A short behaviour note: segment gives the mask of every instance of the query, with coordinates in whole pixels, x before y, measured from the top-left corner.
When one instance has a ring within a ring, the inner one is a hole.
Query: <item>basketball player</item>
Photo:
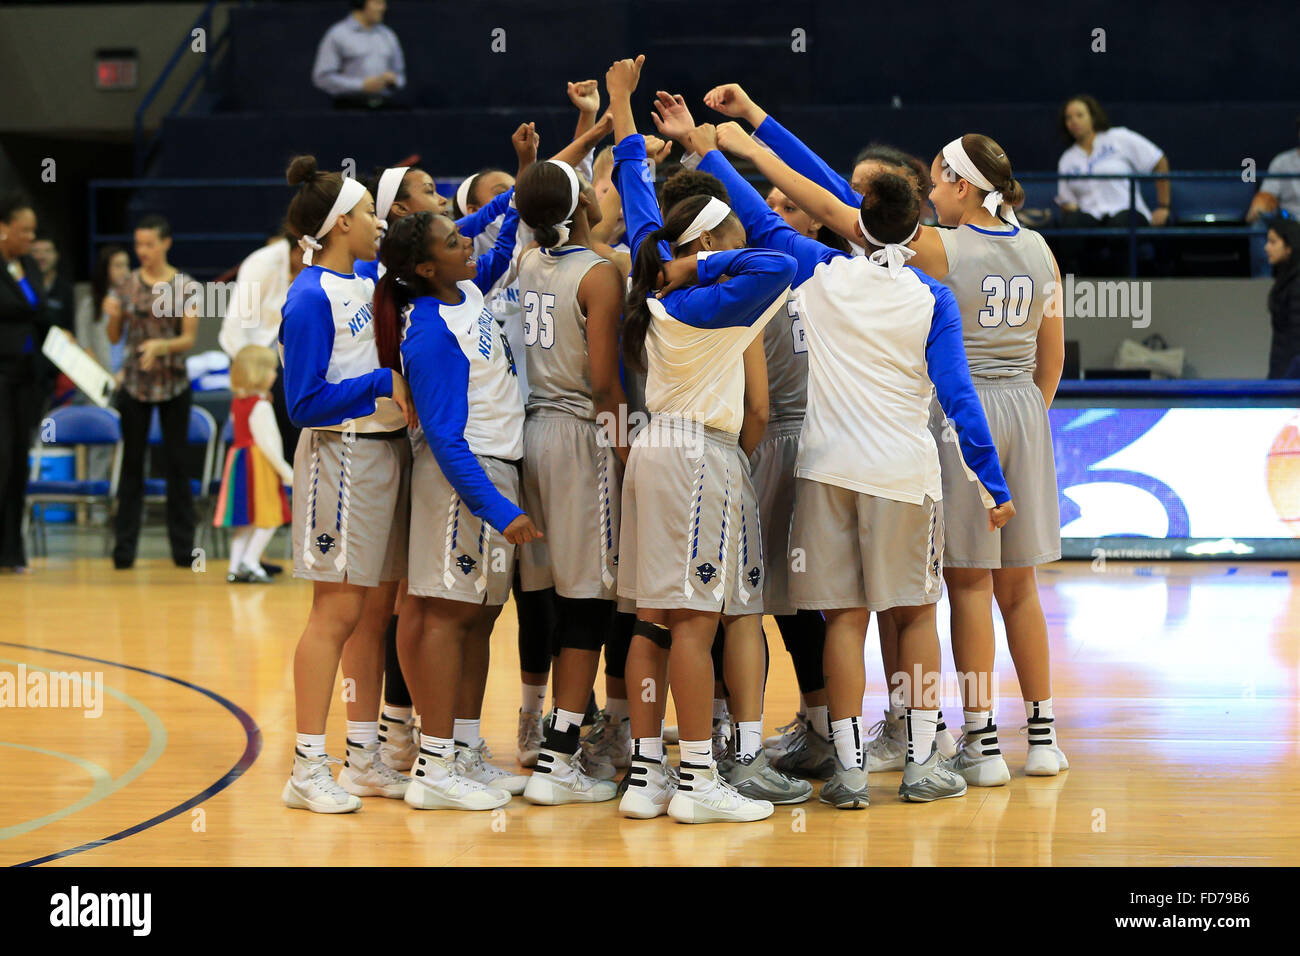
[[[590,249],[590,217],[600,218],[596,196],[569,164],[553,160],[536,165],[519,178],[516,199],[521,217],[539,246],[524,253],[519,262],[519,281],[530,386],[524,430],[523,503],[547,537],[523,547],[521,577],[524,592],[555,589],[560,653],[555,664],[555,708],[548,722],[535,770],[523,792],[527,801],[540,804],[606,801],[616,796],[616,783],[586,774],[579,758],[579,737],[604,642],[614,627],[621,472],[628,448],[619,445],[617,423],[626,400],[619,380],[618,339],[624,289],[617,268]],[[626,724],[626,699],[619,719]]]
[[[840,809],[866,808],[868,793],[860,720],[863,683],[862,643],[871,610],[891,610],[899,629],[900,665],[909,679],[906,730],[908,753],[899,794],[906,801],[925,802],[964,795],[967,781],[943,765],[935,744],[940,656],[935,620],[942,561],[943,522],[938,455],[926,425],[932,388],[957,429],[962,453],[978,476],[990,531],[1005,524],[1015,513],[962,350],[959,310],[947,288],[906,265],[909,243],[919,227],[919,203],[910,178],[888,170],[867,180],[852,239],[870,251],[868,258],[844,256],[808,241],[768,212],[770,229],[753,240],[789,250],[800,263],[796,278],[810,351],[808,408],[800,442],[791,535],[791,593],[798,607],[824,610],[828,621],[825,662],[836,770],[819,798]],[[752,161],[804,209],[821,214],[770,172],[781,163],[733,123],[723,126],[718,139],[726,149]]]
[[[395,369],[395,356],[382,362],[376,342],[371,301],[374,283],[351,272],[355,260],[373,255],[380,230],[372,198],[360,181],[317,170],[314,156],[295,157],[287,172],[288,184],[300,187],[289,207],[287,223],[301,237],[304,266],[287,293],[279,335],[283,356],[286,401],[293,422],[303,428],[295,456],[293,547],[295,576],[313,580],[312,610],[294,656],[297,738],[293,770],[281,793],[286,806],[328,813],[359,810],[362,796],[402,797],[410,781],[379,759],[378,722],[383,630],[393,605],[397,582],[405,575],[410,451],[406,429],[415,423],[414,405],[406,381]],[[345,672],[357,681],[357,698],[370,712],[348,726],[347,764],[335,784],[325,750],[325,723],[341,654]]]
[[[681,735],[680,783],[673,794],[662,751],[661,728],[645,726],[639,709],[633,713],[635,745],[627,790],[619,807],[625,815],[647,819],[666,812],[679,822],[752,821],[771,816],[773,803],[741,795],[717,771],[710,736],[714,670],[710,652],[718,621],[761,613],[762,555],[754,494],[736,444],[743,417],[745,350],[761,351],[760,332],[782,304],[794,266],[786,255],[744,249],[745,235],[727,205],[712,197],[694,197],[677,204],[662,221],[651,185],[642,178],[646,153],[629,105],[644,58],[615,62],[605,77],[615,121],[615,176],[633,252],[632,284],[625,309],[623,352],[629,364],[648,358],[647,405],[654,417],[633,442],[624,489],[619,578],[619,596],[636,599],[639,617],[668,631],[670,666]],[[684,515],[690,532],[682,541],[670,514]],[[662,262],[658,242],[671,242],[675,258]],[[629,661],[629,685],[654,675],[633,672]]]
[[[386,271],[376,290],[376,322],[389,330],[400,314],[404,321],[401,356],[410,378],[421,427],[413,452],[411,522],[417,533],[411,551],[407,593],[422,599],[423,632],[397,648],[421,716],[421,744],[405,802],[418,809],[492,810],[505,804],[527,781],[485,763],[483,738],[455,717],[467,694],[462,674],[468,643],[486,642],[511,586],[515,546],[537,538],[536,528],[515,502],[519,499],[517,464],[522,451],[522,412],[510,354],[492,314],[483,307],[483,294],[507,267],[513,252],[517,216],[509,210],[496,244],[488,254],[474,258],[471,239],[460,234],[453,220],[424,211],[399,220],[387,234],[381,252]]]

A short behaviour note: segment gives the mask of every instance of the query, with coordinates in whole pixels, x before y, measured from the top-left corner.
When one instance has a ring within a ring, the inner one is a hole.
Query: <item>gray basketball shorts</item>
[[[762,533],[747,461],[738,449],[737,436],[677,417],[656,415],[634,441],[623,486],[618,595],[635,600],[637,608],[715,611],[730,615],[761,614],[764,572]]]
[[[474,516],[442,472],[422,433],[415,438],[411,475],[411,521],[408,592],[416,596],[441,598],[475,604],[504,605],[509,595],[514,571],[516,547],[486,521]],[[484,456],[475,456],[490,481],[503,496],[516,503],[520,500],[519,468],[515,462]]]
[[[295,577],[324,582],[342,582],[369,587],[406,576],[410,499],[411,447],[405,431],[386,437],[372,437],[306,428],[301,433],[294,457],[292,545]]]
[[[763,438],[750,456],[751,478],[756,493],[766,558],[763,602],[765,614],[788,615],[794,614],[795,608],[789,597],[789,566],[784,556],[788,553],[790,524],[794,504],[795,472],[802,419],[770,424]]]
[[[566,598],[616,600],[621,505],[622,463],[614,449],[603,445],[598,424],[558,410],[540,409],[529,414],[524,427],[523,508],[545,537],[522,547],[520,557],[521,587],[527,592],[551,587]]]
[[[945,419],[936,402],[932,406],[930,425],[940,457],[946,527],[945,564],[951,567],[991,569],[1034,566],[1058,560],[1061,556],[1059,506],[1052,437],[1042,395],[1027,373],[1008,379],[973,378],[1017,513],[1001,530],[988,531],[987,514],[975,484],[965,475],[954,430],[945,426]]]
[[[920,505],[884,498],[805,478],[797,478],[789,553],[791,599],[797,608],[823,610],[865,607],[872,611],[937,603],[941,594],[944,520],[942,503],[926,497]]]

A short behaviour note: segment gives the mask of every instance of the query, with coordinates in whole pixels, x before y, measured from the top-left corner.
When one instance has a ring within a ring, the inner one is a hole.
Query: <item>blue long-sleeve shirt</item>
[[[392,371],[380,366],[374,335],[372,305],[373,281],[355,274],[345,275],[317,266],[309,266],[296,277],[287,294],[279,336],[284,362],[284,388],[289,416],[296,426],[331,430],[390,431],[404,427],[404,418],[392,399]]]
[[[518,213],[509,205],[513,195],[513,186],[476,212],[455,221],[462,235],[473,237],[478,235],[498,216],[506,214],[496,242],[487,255],[479,258],[480,271],[484,266],[485,258],[488,267],[495,271],[488,285],[482,288],[485,292],[508,268],[516,240],[518,223]],[[374,260],[357,260],[354,264],[354,273],[376,282],[385,271],[377,256]],[[504,259],[500,258],[504,249]]]
[[[855,207],[861,206],[862,196],[854,191],[848,181],[832,169],[804,143],[769,115],[755,131],[755,137],[770,148],[790,168],[831,192],[845,204]]]

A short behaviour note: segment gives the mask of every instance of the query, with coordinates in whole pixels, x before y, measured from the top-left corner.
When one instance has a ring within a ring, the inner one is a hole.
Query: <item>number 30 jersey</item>
[[[579,286],[589,269],[607,260],[583,246],[560,246],[554,248],[528,250],[520,260],[518,276],[519,304],[522,316],[527,375],[530,391],[526,404],[527,411],[542,407],[558,409],[587,420],[595,419],[586,331],[586,317],[578,302]]]
[[[962,318],[963,338],[972,376],[1005,377],[1035,370],[1038,334],[1045,306],[1050,299],[1055,278],[1053,259],[1044,239],[1036,232],[1020,227],[1006,226],[997,230],[966,225],[938,230],[947,256],[949,270],[943,281],[955,295]]]

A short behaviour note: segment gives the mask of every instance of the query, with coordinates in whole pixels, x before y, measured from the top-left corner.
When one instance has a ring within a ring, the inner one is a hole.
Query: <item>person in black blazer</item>
[[[27,570],[22,531],[28,470],[28,451],[41,411],[39,352],[50,323],[46,306],[47,298],[38,265],[29,254],[36,230],[36,216],[29,200],[17,194],[0,198],[0,288],[0,571],[19,572]]]
[[[1275,280],[1268,299],[1272,330],[1272,337],[1269,359],[1269,379],[1300,378],[1300,223],[1287,217],[1270,221],[1265,249]]]

